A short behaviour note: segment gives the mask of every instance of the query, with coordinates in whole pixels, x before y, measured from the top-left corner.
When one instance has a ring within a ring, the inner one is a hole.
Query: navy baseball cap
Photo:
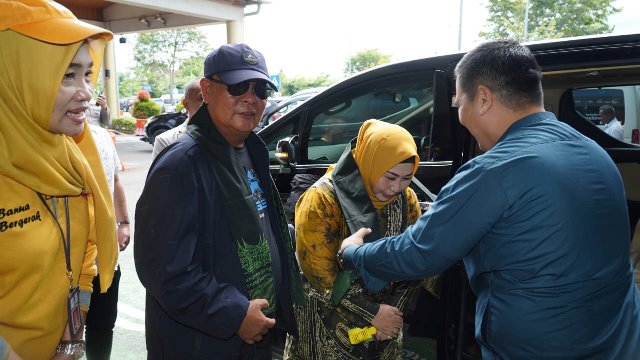
[[[274,89],[278,89],[270,80],[264,56],[259,52],[244,44],[225,44],[214,50],[208,54],[204,62],[204,77],[210,77],[214,75],[218,75],[222,81],[228,84],[234,84],[253,79],[261,79],[266,80]]]

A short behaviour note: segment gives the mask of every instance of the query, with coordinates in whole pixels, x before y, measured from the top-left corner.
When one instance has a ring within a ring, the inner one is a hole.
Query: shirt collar
[[[523,118],[513,123],[504,133],[499,139],[496,144],[500,142],[512,133],[520,129],[530,125],[536,123],[549,120],[553,120],[557,121],[557,119],[553,113],[549,112],[538,112],[526,116]]]

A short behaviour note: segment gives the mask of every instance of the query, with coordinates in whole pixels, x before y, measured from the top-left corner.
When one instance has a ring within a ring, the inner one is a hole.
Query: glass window
[[[311,125],[307,142],[308,146],[307,158],[309,163],[335,163],[338,159],[351,139],[355,138],[362,123],[369,119],[376,119],[400,125],[409,131],[413,135],[418,147],[421,151],[420,157],[428,158],[428,143],[422,140],[427,137],[431,127],[432,101],[433,96],[430,84],[425,81],[421,81],[415,76],[410,79],[406,78],[400,78],[391,83],[376,87],[369,86],[359,90],[355,89],[347,95],[325,103],[325,106],[310,113]]]
[[[603,131],[611,136],[623,141],[631,143],[638,143],[638,112],[640,108],[639,98],[640,96],[640,85],[627,85],[621,86],[577,89],[572,92],[573,96],[575,111],[583,117],[599,127]],[[606,109],[610,109],[611,115],[607,115]]]

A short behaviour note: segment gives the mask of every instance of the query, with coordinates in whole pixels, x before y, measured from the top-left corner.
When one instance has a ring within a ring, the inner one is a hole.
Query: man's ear
[[[475,97],[475,101],[478,107],[478,112],[479,110],[480,115],[485,115],[491,108],[493,104],[494,100],[494,94],[492,90],[488,87],[484,85],[479,85]]]
[[[204,100],[209,98],[209,90],[210,90],[209,86],[210,81],[209,81],[204,77],[203,76],[200,80],[200,83],[203,100],[206,103]]]

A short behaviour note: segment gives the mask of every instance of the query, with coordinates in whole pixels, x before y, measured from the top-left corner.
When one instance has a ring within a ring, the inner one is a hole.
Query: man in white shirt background
[[[613,106],[609,105],[604,105],[599,108],[599,113],[600,123],[604,125],[604,132],[617,139],[623,141],[623,129],[620,121],[616,118],[615,114],[615,110]]]

